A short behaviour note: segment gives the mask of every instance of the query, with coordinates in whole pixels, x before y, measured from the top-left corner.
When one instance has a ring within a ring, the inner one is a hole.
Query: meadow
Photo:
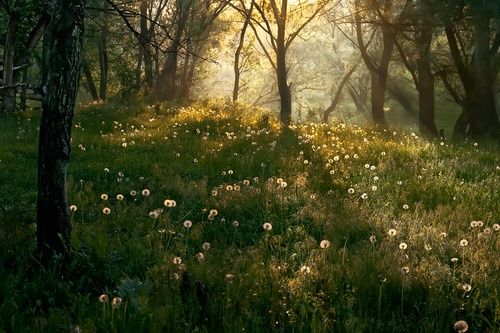
[[[368,127],[340,124],[302,124],[284,128],[265,111],[219,102],[207,102],[188,106],[91,104],[80,107],[75,118],[68,181],[73,223],[71,264],[41,268],[35,257],[36,157],[39,115],[34,111],[0,120],[0,332],[467,332],[500,332],[500,147],[498,142],[431,140],[397,129],[378,131]]]

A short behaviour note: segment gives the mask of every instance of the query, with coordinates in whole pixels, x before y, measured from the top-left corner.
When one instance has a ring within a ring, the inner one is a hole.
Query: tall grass
[[[367,128],[338,124],[331,126],[314,124],[300,125],[285,129],[259,110],[219,103],[204,103],[185,107],[88,105],[80,108],[73,131],[73,150],[69,173],[69,194],[73,212],[72,263],[66,268],[55,261],[52,267],[43,270],[33,257],[35,227],[37,114],[28,114],[0,120],[0,281],[0,332],[191,332],[449,332],[458,320],[466,320],[471,332],[500,332],[500,262],[499,258],[500,174],[499,146],[491,142],[462,142],[432,141],[398,130],[377,131]]]

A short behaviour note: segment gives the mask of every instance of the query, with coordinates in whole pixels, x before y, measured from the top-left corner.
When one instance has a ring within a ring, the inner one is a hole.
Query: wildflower
[[[117,200],[122,201],[124,198],[125,197],[121,194],[118,194],[116,197]]]
[[[69,207],[70,211],[75,212],[77,211],[77,206],[76,205],[72,205]]]
[[[231,175],[234,173],[233,170],[228,170],[228,174]]]
[[[320,247],[323,249],[325,249],[329,248],[330,244],[331,244],[330,241],[326,240],[322,240],[320,243]]]
[[[374,181],[378,181],[379,179],[379,177],[378,176],[374,176],[373,179]]]
[[[215,209],[211,209],[209,213],[209,215],[213,216],[217,216],[218,215],[218,211]]]
[[[462,287],[462,289],[466,292],[467,292],[471,291],[472,287],[471,285],[466,283],[467,284],[463,284]]]
[[[229,273],[225,275],[225,282],[229,284],[231,284],[233,282],[234,276],[234,275]]]
[[[485,228],[483,231],[484,234],[489,235],[491,234],[491,229],[489,228]]]
[[[483,221],[477,221],[476,224],[477,222],[477,227],[483,227],[484,224]]]
[[[272,224],[268,222],[267,222],[263,224],[263,229],[267,231],[273,230],[272,229]]]
[[[468,241],[465,239],[463,239],[459,242],[460,246],[464,247],[468,245]]]
[[[176,206],[176,201],[174,200],[167,199],[164,201],[164,205],[169,208],[172,208]]]
[[[243,181],[243,185],[244,185],[248,186],[250,183],[250,181],[246,179],[244,180]]]
[[[160,214],[159,210],[157,209],[155,210],[154,210],[149,213],[149,217],[153,218],[154,219],[158,218]]]
[[[115,310],[117,308],[121,305],[122,301],[122,298],[118,297],[114,297],[112,301],[112,306]]]
[[[110,169],[108,168],[104,168],[104,172],[109,173],[110,171]]]
[[[409,209],[409,205],[405,204],[403,205],[403,209],[408,210]]]
[[[500,231],[500,224],[495,223],[492,227],[494,231]]]
[[[143,191],[142,189],[142,194],[145,198],[146,197],[150,195],[150,191],[148,189],[144,189]]]
[[[103,201],[109,200],[108,199],[108,195],[104,193],[102,194],[100,195],[102,196],[100,196]]]
[[[174,257],[172,261],[174,265],[180,265],[182,262],[182,258],[177,256],[175,257]]]
[[[102,214],[109,215],[111,213],[111,209],[107,207],[105,207],[106,208],[103,208],[102,212],[104,213]]]
[[[369,238],[371,244],[374,244],[377,240],[375,235],[371,235]]]
[[[196,255],[196,259],[200,262],[203,262],[205,259],[204,254],[202,252],[198,252]]]
[[[370,166],[369,164],[365,164],[364,166],[367,170],[368,168],[369,170]]]
[[[188,220],[186,220],[183,222],[183,226],[187,229],[191,228],[192,226],[192,221]]]
[[[377,191],[378,187],[374,185],[372,186],[372,190],[373,192]]]
[[[457,263],[459,259],[457,257],[453,257],[452,259],[451,257],[451,262],[453,263]]]
[[[239,192],[241,188],[240,187],[239,185],[234,185],[233,187],[234,191]]]
[[[459,333],[463,333],[467,332],[469,327],[466,321],[462,320],[460,320],[456,322],[453,327],[456,332]]]
[[[362,199],[364,200],[368,198],[368,194],[367,193],[363,193],[361,196],[361,200]]]
[[[309,274],[311,271],[310,267],[305,265],[303,265],[302,267],[301,265],[300,272],[304,274]]]
[[[280,183],[280,187],[282,188],[286,188],[287,186],[287,182],[284,181]]]
[[[410,270],[409,267],[405,266],[401,268],[402,273],[404,274],[408,274]]]
[[[400,242],[399,248],[402,250],[406,250],[408,246],[407,243],[403,242],[401,244]]]
[[[212,245],[208,242],[204,242],[202,245],[203,250],[207,250],[206,251],[210,250],[211,246]]]
[[[425,244],[424,246],[425,250],[429,251],[432,250],[432,246],[429,244]]]
[[[388,235],[392,237],[396,235],[397,233],[398,232],[394,229],[390,229],[388,232]]]
[[[446,238],[447,237],[447,233],[445,232],[441,232],[440,234],[441,238]]]
[[[98,299],[100,301],[98,302],[104,303],[109,301],[107,300],[109,300],[107,295],[105,294],[101,294]]]
[[[215,189],[211,191],[211,195],[213,196],[217,196],[218,193],[216,189]]]
[[[239,225],[239,221],[235,220],[236,221],[232,221],[234,222],[232,223],[234,227],[238,227]]]
[[[349,194],[353,194],[355,192],[354,188],[349,188],[348,191]]]

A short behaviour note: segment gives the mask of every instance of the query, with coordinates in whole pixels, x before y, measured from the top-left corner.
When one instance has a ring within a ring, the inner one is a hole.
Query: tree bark
[[[100,70],[99,98],[106,101],[107,96],[108,76],[109,70],[108,53],[108,49],[107,43],[109,31],[108,24],[106,21],[106,18],[104,18],[103,26],[99,34],[98,43],[99,62]]]
[[[148,28],[148,0],[141,0],[140,9],[141,16],[140,19],[140,29],[143,40],[141,44],[141,52],[144,60],[144,64],[145,82],[149,89],[153,86],[153,61],[152,57],[150,43],[151,45],[151,34]]]
[[[81,61],[82,67],[82,69],[84,73],[87,83],[88,88],[93,100],[95,101],[99,100],[99,96],[97,90],[94,80],[92,76],[91,70],[87,60],[83,56]]]
[[[54,254],[67,255],[69,250],[69,245],[71,230],[70,213],[68,208],[67,195],[66,170],[70,154],[71,129],[78,86],[84,22],[84,0],[55,0],[55,9],[49,32],[51,38],[49,45],[50,52],[46,69],[47,77],[42,105],[43,107],[39,141],[38,170],[37,230],[37,246],[42,262],[46,263]]]
[[[491,135],[496,135],[500,133],[500,124],[496,110],[494,94],[494,79],[492,76],[493,68],[490,53],[490,24],[491,14],[485,0],[476,0],[472,6],[472,19],[475,36],[475,46],[473,58],[473,69],[475,80],[473,90],[471,93],[473,100],[473,111],[471,115],[470,131],[472,136]]]
[[[171,45],[167,53],[167,58],[164,66],[157,80],[157,90],[156,88],[157,99],[162,100],[173,100],[178,96],[177,85],[178,54],[181,46],[181,42],[188,19],[191,5],[191,1],[184,3],[181,1],[177,0],[177,21],[175,34]]]
[[[353,66],[344,76],[338,86],[335,94],[330,105],[325,111],[323,114],[322,118],[322,122],[324,123],[328,123],[329,118],[331,114],[335,109],[340,101],[344,87],[347,83],[350,78],[355,71],[359,64],[359,62],[356,62]]]
[[[438,131],[435,122],[435,80],[431,70],[431,55],[432,29],[427,27],[425,25],[421,30],[417,32],[416,41],[418,53],[417,66],[417,73],[418,81],[416,84],[419,95],[419,129],[421,133],[436,137],[438,136]]]
[[[234,64],[233,71],[234,69],[235,78],[233,88],[233,95],[232,99],[234,103],[238,100],[240,88],[240,80],[242,69],[240,66],[240,60],[242,51],[244,47],[245,39],[246,32],[249,25],[252,13],[253,5],[252,1],[249,11],[245,13],[245,20],[241,30],[237,48],[235,52],[234,60]],[[244,2],[243,5],[244,7]]]
[[[13,9],[9,14],[9,21],[4,48],[3,81],[4,89],[2,89],[4,109],[5,113],[11,113],[15,112],[16,106],[16,87],[14,81],[14,70],[15,48],[15,44],[18,28],[20,21],[20,16],[17,0]]]

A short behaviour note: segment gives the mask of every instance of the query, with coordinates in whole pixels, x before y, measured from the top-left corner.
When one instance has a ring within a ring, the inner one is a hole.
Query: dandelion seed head
[[[463,333],[467,332],[469,327],[466,321],[462,320],[460,320],[456,322],[455,323],[453,326],[454,330],[458,333]]]
[[[118,297],[114,297],[112,300],[112,306],[115,310],[117,308],[121,305],[122,301],[122,298]]]
[[[329,248],[331,244],[329,240],[322,240],[320,243],[320,247],[323,249],[325,249]]]

